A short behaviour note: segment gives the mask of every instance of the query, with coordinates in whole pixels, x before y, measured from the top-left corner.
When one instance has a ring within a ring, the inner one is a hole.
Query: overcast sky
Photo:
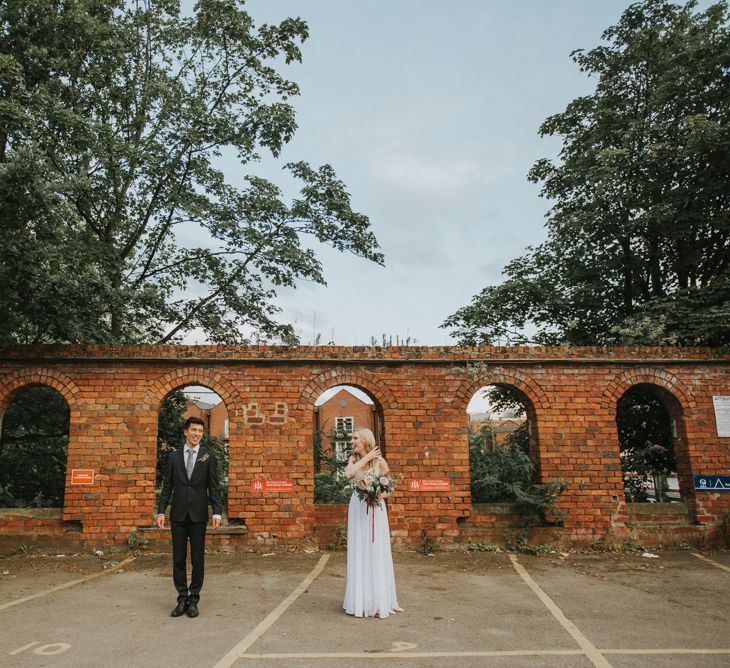
[[[591,92],[594,85],[570,59],[571,50],[598,46],[603,29],[616,23],[629,1],[595,0],[254,0],[245,4],[257,24],[278,22],[289,16],[300,16],[309,24],[310,36],[303,46],[303,62],[279,70],[301,86],[301,96],[293,100],[300,129],[279,160],[260,165],[257,172],[282,183],[281,164],[303,159],[314,165],[331,164],[350,191],[354,209],[368,216],[385,257],[385,267],[326,249],[319,251],[328,287],[302,283],[297,290],[280,290],[281,321],[295,323],[303,344],[311,344],[318,333],[323,343],[366,346],[374,335],[380,343],[383,334],[414,339],[419,345],[446,345],[455,343],[439,325],[486,285],[500,283],[503,265],[545,239],[544,217],[550,203],[539,197],[539,186],[527,182],[526,173],[538,158],[555,156],[561,144],[555,139],[538,137],[538,127],[547,116],[562,111],[573,98]],[[241,177],[231,165],[229,177],[236,181]]]

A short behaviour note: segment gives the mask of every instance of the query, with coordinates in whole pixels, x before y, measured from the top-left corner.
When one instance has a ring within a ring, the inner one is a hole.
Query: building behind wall
[[[339,460],[346,461],[349,454],[351,437],[354,430],[360,428],[367,428],[374,432],[375,416],[375,406],[359,397],[348,389],[344,387],[316,408],[316,421],[317,427],[324,436],[325,440],[331,439]]]
[[[190,417],[199,417],[204,421],[206,433],[220,440],[225,441],[229,439],[229,421],[228,412],[224,402],[220,402],[216,404],[211,404],[196,398],[190,400],[187,408],[183,415],[184,420]]]
[[[478,434],[482,427],[490,425],[494,433],[495,442],[498,444],[504,443],[506,439],[526,423],[526,415],[519,415],[519,411],[513,410],[511,411],[505,411],[489,413],[477,413],[469,414],[468,425],[468,429],[471,434]]]

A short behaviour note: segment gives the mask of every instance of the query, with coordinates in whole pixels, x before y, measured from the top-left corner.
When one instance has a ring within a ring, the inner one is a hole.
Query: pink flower
[[[387,487],[390,483],[390,479],[386,476],[382,476],[379,478],[379,482],[382,487]]]

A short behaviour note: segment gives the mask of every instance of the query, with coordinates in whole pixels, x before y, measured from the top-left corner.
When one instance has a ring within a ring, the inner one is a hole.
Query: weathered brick
[[[414,493],[402,488],[388,501],[395,540],[418,545],[423,530],[443,544],[506,536],[511,529],[495,521],[476,518],[471,509],[465,410],[470,398],[482,385],[499,384],[510,388],[525,401],[533,429],[532,452],[543,480],[564,479],[571,485],[559,502],[565,527],[534,534],[554,537],[556,541],[592,542],[608,535],[625,536],[638,530],[628,526],[636,515],[624,504],[615,416],[617,400],[633,385],[649,382],[662,395],[679,428],[675,447],[685,514],[679,518],[659,513],[650,516],[666,540],[679,535],[717,537],[730,495],[694,492],[691,478],[698,474],[726,474],[730,468],[730,439],[717,437],[711,396],[730,395],[730,353],[718,349],[628,348],[493,347],[471,348],[270,347],[94,345],[5,348],[0,359],[0,413],[20,388],[37,382],[51,386],[65,396],[71,410],[65,506],[55,524],[24,517],[0,517],[0,534],[62,535],[72,521],[76,541],[123,544],[132,529],[150,526],[153,514],[157,413],[167,393],[187,385],[203,385],[215,391],[225,403],[230,419],[229,518],[245,522],[250,531],[224,538],[239,545],[326,542],[327,527],[343,522],[342,511],[313,505],[313,466],[311,454],[315,400],[333,385],[352,384],[371,394],[385,435],[384,446],[392,468],[409,479],[450,478],[450,492]],[[271,479],[295,480],[293,494],[267,493],[257,498],[251,491],[251,481]],[[72,468],[92,468],[97,473],[93,489],[70,486]]]

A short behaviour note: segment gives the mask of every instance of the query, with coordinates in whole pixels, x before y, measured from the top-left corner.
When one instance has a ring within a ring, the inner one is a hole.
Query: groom
[[[204,557],[206,528],[208,517],[208,499],[213,509],[212,529],[220,527],[222,509],[220,496],[217,464],[212,450],[200,444],[204,431],[204,421],[197,417],[189,417],[184,424],[185,445],[169,455],[158,506],[156,524],[161,529],[165,529],[165,511],[172,494],[172,505],[170,514],[173,552],[173,581],[178,594],[177,605],[170,615],[177,618],[187,612],[188,617],[198,617],[198,604],[204,577]],[[192,569],[190,587],[187,582],[186,561],[188,541],[190,545],[190,557]]]

